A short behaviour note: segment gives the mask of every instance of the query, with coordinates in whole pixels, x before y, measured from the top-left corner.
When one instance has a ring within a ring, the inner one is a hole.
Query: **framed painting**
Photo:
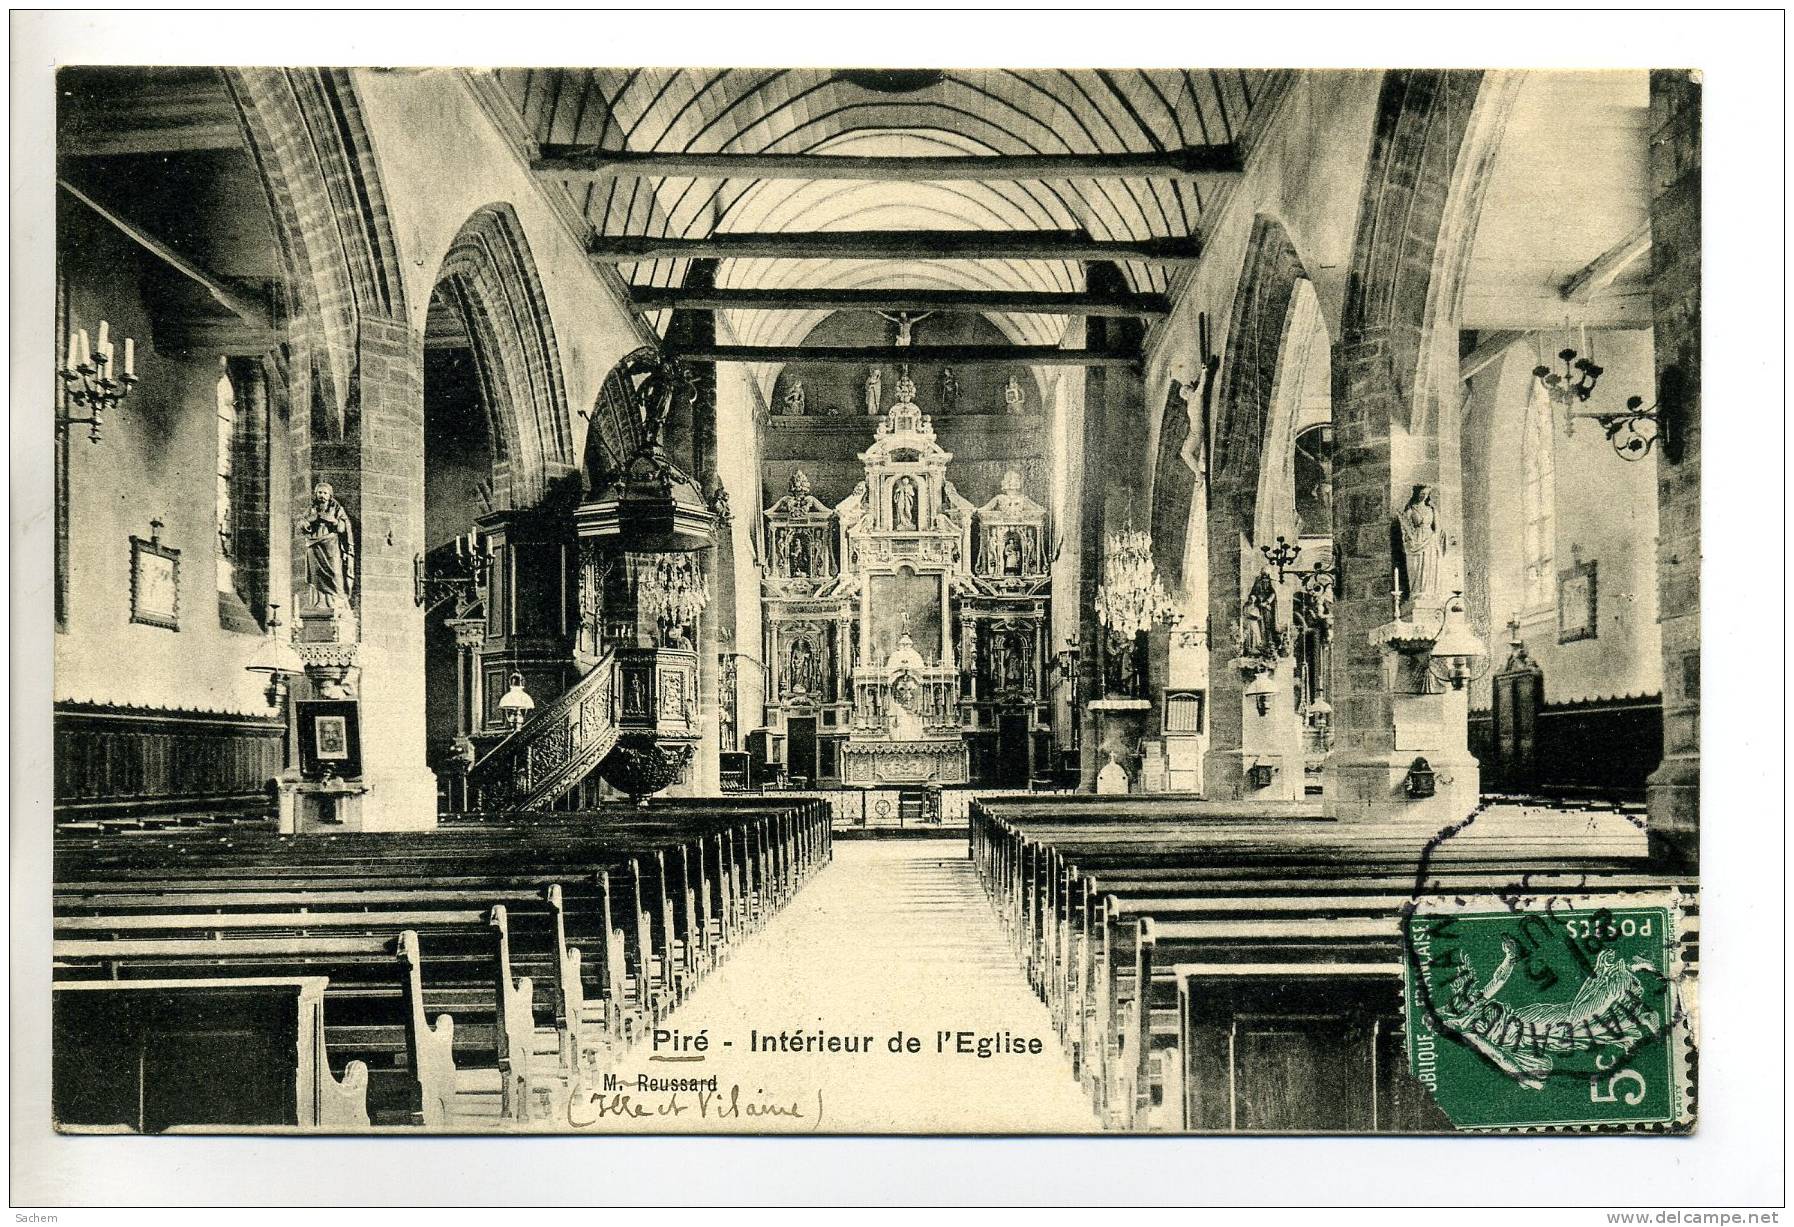
[[[180,551],[153,538],[147,540],[131,535],[130,621],[179,631],[179,605]]]
[[[308,700],[297,703],[301,774],[310,779],[329,777],[344,779],[358,778],[361,773],[358,706],[354,700]]]
[[[1565,643],[1598,637],[1598,601],[1597,562],[1577,562],[1559,573],[1558,592],[1558,642]]]

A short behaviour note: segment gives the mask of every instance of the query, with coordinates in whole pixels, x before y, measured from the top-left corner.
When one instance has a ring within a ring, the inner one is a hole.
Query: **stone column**
[[[1659,618],[1663,661],[1664,757],[1648,782],[1648,829],[1654,853],[1672,863],[1692,865],[1698,862],[1700,743],[1701,384],[1701,84],[1688,70],[1655,70],[1650,74],[1651,148],[1652,299],[1658,399],[1680,399],[1683,438],[1679,460],[1665,454],[1661,444],[1657,461],[1659,511],[1658,564]]]

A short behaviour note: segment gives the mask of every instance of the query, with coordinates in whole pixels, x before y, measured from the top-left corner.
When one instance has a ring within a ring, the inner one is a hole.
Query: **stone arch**
[[[278,366],[287,377],[290,402],[311,409],[316,432],[343,439],[353,432],[359,407],[358,372],[360,338],[364,319],[401,327],[405,311],[398,249],[372,147],[350,72],[339,69],[229,68],[220,70],[264,185],[286,275],[274,308],[285,339]]]
[[[572,471],[574,463],[568,407],[558,347],[541,280],[520,222],[510,204],[494,203],[476,210],[462,226],[446,253],[435,284],[449,286],[468,329],[485,396],[495,448],[495,489],[507,493],[510,506],[529,506],[541,500],[553,479]]]

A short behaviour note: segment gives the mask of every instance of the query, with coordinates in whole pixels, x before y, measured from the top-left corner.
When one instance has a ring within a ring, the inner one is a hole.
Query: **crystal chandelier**
[[[1108,629],[1124,639],[1130,639],[1160,623],[1175,622],[1181,614],[1157,573],[1152,554],[1152,541],[1149,533],[1130,527],[1110,534],[1105,543],[1104,581],[1097,589],[1095,604],[1097,614]]]
[[[691,552],[674,553],[630,554],[636,578],[638,599],[643,611],[672,625],[693,626],[707,604],[707,586],[698,555]]]

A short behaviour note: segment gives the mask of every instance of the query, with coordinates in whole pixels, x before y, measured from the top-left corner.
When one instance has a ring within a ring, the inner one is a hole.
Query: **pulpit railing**
[[[472,810],[545,809],[577,785],[609,754],[619,735],[619,722],[616,654],[612,650],[566,692],[538,709],[531,719],[491,748],[467,770],[467,805]]]

